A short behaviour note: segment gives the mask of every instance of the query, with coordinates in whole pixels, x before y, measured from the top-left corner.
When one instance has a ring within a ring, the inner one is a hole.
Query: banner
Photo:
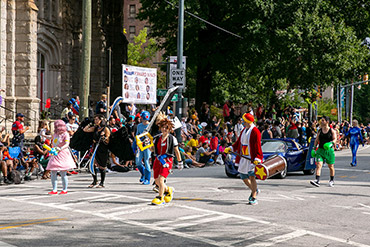
[[[123,71],[122,76],[122,91],[123,103],[146,104],[156,104],[157,75],[157,69],[153,68],[149,68],[132,66],[122,64]]]

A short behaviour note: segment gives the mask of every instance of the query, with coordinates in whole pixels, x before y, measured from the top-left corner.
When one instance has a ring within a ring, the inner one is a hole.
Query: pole
[[[177,48],[177,69],[183,69],[183,50],[184,30],[184,0],[179,0],[178,22],[178,27]],[[176,115],[181,122],[182,114],[182,89],[178,88],[178,100],[176,104]],[[181,133],[181,128],[178,128],[176,132],[176,136],[178,140],[179,143],[182,142]]]
[[[109,113],[110,99],[110,95],[111,79],[111,61],[112,51],[110,46],[108,49],[108,60],[109,58],[108,67],[108,79],[107,96],[107,120],[109,120]]]
[[[83,6],[82,29],[82,57],[81,61],[80,84],[80,93],[81,97],[80,106],[80,116],[81,122],[84,118],[89,117],[89,105],[90,83],[90,78],[91,56],[91,27],[92,7],[91,0],[83,0]]]
[[[351,88],[351,95],[350,110],[350,125],[352,125],[353,115],[353,109],[354,93],[354,86],[352,83]]]
[[[338,83],[337,88],[337,119],[338,123],[342,122],[340,120],[340,109],[341,105],[340,98],[340,86]]]

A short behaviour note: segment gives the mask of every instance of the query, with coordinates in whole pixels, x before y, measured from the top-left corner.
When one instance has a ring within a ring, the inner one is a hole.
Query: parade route
[[[224,167],[218,166],[199,169],[175,170],[173,175],[169,177],[168,183],[176,189],[174,199],[170,204],[163,206],[154,206],[149,204],[155,195],[150,186],[138,184],[138,172],[108,174],[106,189],[87,189],[91,177],[85,173],[70,177],[70,190],[68,194],[52,196],[46,194],[50,189],[50,181],[39,180],[20,185],[0,186],[0,205],[3,210],[0,214],[0,246],[64,246],[68,245],[83,246],[181,246],[189,245],[198,246],[370,246],[370,236],[368,228],[370,217],[370,185],[369,148],[359,150],[359,167],[353,168],[348,166],[349,156],[337,156],[337,171],[335,188],[327,187],[328,168],[324,166],[321,187],[312,187],[308,182],[314,176],[305,176],[300,173],[292,173],[285,179],[272,179],[260,182],[259,204],[255,206],[247,205],[248,192],[240,180],[227,178],[224,174]]]

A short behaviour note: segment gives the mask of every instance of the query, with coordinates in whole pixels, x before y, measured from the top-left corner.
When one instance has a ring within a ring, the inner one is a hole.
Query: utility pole
[[[90,78],[91,56],[91,29],[92,7],[91,0],[83,0],[83,6],[82,29],[82,54],[80,76],[80,94],[81,98],[80,105],[80,120],[82,121],[84,118],[89,117],[89,105],[90,83]]]
[[[107,120],[109,120],[109,115],[110,109],[109,111],[110,101],[110,95],[111,79],[111,73],[112,51],[110,46],[108,49],[108,60],[109,58],[108,67],[108,77],[107,94]]]
[[[178,22],[178,26],[177,47],[177,69],[184,69],[183,62],[183,51],[184,31],[184,0],[179,0]],[[181,122],[182,114],[182,90],[180,87],[178,90],[178,102],[176,102],[176,115]],[[181,128],[180,128],[176,130],[176,136],[179,142],[183,141],[182,140],[181,135]]]

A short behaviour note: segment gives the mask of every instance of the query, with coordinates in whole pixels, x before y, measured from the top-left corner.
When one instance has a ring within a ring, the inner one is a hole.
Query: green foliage
[[[143,67],[150,67],[150,63],[155,56],[158,49],[156,42],[154,38],[149,38],[148,40],[147,33],[147,28],[145,28],[140,31],[139,35],[135,36],[134,38],[134,42],[128,44],[128,65],[138,66]]]
[[[223,122],[223,116],[222,109],[215,107],[217,106],[211,105],[210,108],[210,113],[211,119],[214,115],[215,117],[216,115],[217,119],[221,119],[221,125]]]
[[[331,100],[327,99],[323,99],[323,100],[316,101],[318,102],[318,115],[320,116],[324,115],[329,116],[331,120],[336,121],[338,120],[337,115],[333,116],[331,113],[331,109],[337,108],[336,104]]]
[[[362,123],[366,124],[370,122],[370,85],[362,85],[361,89],[359,90],[355,88],[354,95],[354,119],[356,119],[361,123]]]
[[[242,102],[251,100],[255,102],[272,103],[279,101],[285,104],[292,102],[301,103],[298,92],[293,100],[290,93],[292,89],[310,90],[318,85],[322,88],[333,85],[353,76],[353,71],[369,71],[369,51],[359,44],[370,33],[369,10],[370,1],[366,0],[281,0],[277,1],[267,0],[238,1],[232,0],[212,0],[204,1],[186,0],[185,5],[186,10],[208,21],[243,37],[242,39],[226,33],[194,18],[185,14],[185,30],[184,53],[187,57],[187,79],[189,87],[187,94],[188,99],[196,96],[198,102],[210,101],[223,102],[227,99]],[[176,54],[177,8],[163,1],[157,0],[141,0],[142,6],[139,17],[148,20],[152,25],[151,33],[157,40],[160,47],[165,49],[165,56]],[[276,91],[287,90],[286,97],[278,99]],[[179,4],[177,0],[168,0],[175,5]]]

